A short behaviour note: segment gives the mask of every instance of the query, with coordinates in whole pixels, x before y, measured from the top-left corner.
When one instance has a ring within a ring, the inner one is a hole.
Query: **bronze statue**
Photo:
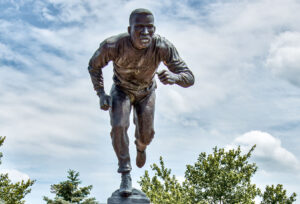
[[[183,87],[188,87],[194,84],[194,76],[185,63],[180,57],[175,47],[169,41],[162,37],[155,34],[154,17],[152,13],[146,9],[136,9],[131,13],[129,21],[128,33],[125,33],[110,37],[102,42],[91,59],[88,68],[94,88],[100,98],[100,107],[104,110],[109,110],[112,128],[111,131],[112,144],[118,159],[118,172],[122,174],[122,179],[119,191],[122,196],[129,196],[132,192],[131,177],[130,175],[131,167],[129,151],[129,141],[127,133],[131,109],[132,107],[134,112],[135,136],[135,142],[137,150],[136,165],[140,168],[144,166],[146,158],[146,148],[150,143],[154,135],[154,129],[153,125],[155,105],[155,88],[156,90],[155,73],[163,84],[176,84]],[[110,60],[113,62],[114,72],[113,79],[114,83],[108,96],[104,90],[102,68],[106,66]],[[156,72],[160,62],[164,63],[168,69],[158,73]]]

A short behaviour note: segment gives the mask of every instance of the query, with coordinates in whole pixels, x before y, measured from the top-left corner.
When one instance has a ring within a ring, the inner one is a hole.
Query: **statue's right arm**
[[[101,43],[99,48],[96,51],[92,57],[89,62],[88,70],[91,77],[92,82],[94,87],[94,89],[97,93],[99,96],[99,94],[104,92],[105,94],[104,90],[103,77],[102,68],[106,66],[110,60],[109,56],[109,52],[108,50],[105,42],[104,42],[102,43]]]
[[[111,100],[109,95],[105,94],[102,69],[104,67],[108,64],[109,61],[113,60],[112,56],[111,51],[107,45],[108,44],[104,41],[96,51],[92,57],[89,62],[88,70],[90,74],[94,89],[97,93],[97,94],[100,98],[100,103],[101,109],[106,110],[108,110],[111,105]]]

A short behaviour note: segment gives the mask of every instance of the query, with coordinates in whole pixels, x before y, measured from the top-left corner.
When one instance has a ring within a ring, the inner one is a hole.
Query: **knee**
[[[147,131],[146,130],[140,131],[140,136],[139,140],[142,144],[147,146],[148,145],[150,144],[154,136],[155,132],[153,129],[151,129]]]
[[[124,134],[122,133],[127,132],[129,125],[127,124],[114,124],[113,126],[112,124],[111,135],[120,134]]]

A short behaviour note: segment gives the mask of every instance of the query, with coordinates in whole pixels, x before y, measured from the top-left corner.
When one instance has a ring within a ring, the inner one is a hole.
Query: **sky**
[[[131,118],[131,125],[129,129],[133,185],[138,188],[137,182],[146,170],[162,156],[166,165],[179,179],[183,177],[186,165],[195,163],[200,152],[212,153],[213,147],[228,148],[240,146],[246,153],[255,143],[257,146],[250,160],[258,165],[258,170],[251,180],[264,190],[266,185],[283,184],[289,195],[293,192],[297,192],[299,204],[300,186],[300,136],[300,2],[296,0],[184,0],[180,1],[170,0],[110,0],[0,0],[0,135],[7,138],[0,150],[3,154],[0,172],[7,172],[13,181],[30,178],[36,180],[31,193],[26,196],[26,204],[43,204],[43,196],[54,197],[50,192],[50,185],[66,180],[68,168],[78,171],[83,185],[94,185],[90,194],[103,204],[119,186],[120,176],[117,172],[117,160],[111,144],[110,134],[109,113],[99,109],[99,100],[93,88],[87,69],[88,61],[103,40],[111,36],[127,31],[129,14],[136,8],[146,8],[152,11],[155,17],[156,33],[165,37],[175,45],[181,57],[195,75],[195,85],[186,89],[174,85],[164,85],[158,82],[155,118],[155,136],[147,151],[147,161],[145,167],[140,169],[135,166],[134,125]],[[112,63],[103,69],[105,89],[108,93],[112,83]],[[168,69],[162,65],[158,69]]]

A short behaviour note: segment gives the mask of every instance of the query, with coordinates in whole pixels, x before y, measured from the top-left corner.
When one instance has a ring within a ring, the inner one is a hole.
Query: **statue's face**
[[[134,47],[138,49],[142,49],[146,48],[151,45],[153,35],[155,31],[154,20],[154,19],[153,15],[141,14],[135,14],[130,26],[128,27],[128,31],[130,35],[132,43],[133,43]]]

